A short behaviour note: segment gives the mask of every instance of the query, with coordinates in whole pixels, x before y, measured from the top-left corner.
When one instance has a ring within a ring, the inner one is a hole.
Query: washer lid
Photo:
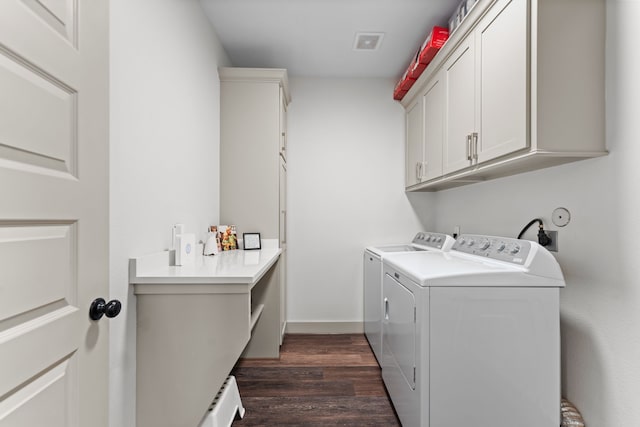
[[[366,249],[370,251],[378,254],[389,253],[400,253],[409,252],[424,251],[428,249],[421,247],[409,244],[399,244],[397,245],[393,245],[378,247],[371,247]]]
[[[408,277],[421,286],[511,286],[564,287],[564,281],[560,271],[549,271],[547,275],[540,275],[526,267],[483,258],[471,255],[448,252],[423,252],[419,253],[408,254],[402,257],[390,257],[385,259],[385,265]]]
[[[449,251],[455,242],[455,240],[450,236],[442,233],[432,232],[418,232],[410,243],[395,244],[375,247],[367,247],[366,250],[380,257],[396,253],[406,253],[426,251]]]

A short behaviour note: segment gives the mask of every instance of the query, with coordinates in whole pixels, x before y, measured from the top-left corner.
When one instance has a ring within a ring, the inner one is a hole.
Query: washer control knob
[[[465,244],[465,240],[464,238],[460,238],[459,241],[460,245],[464,245]]]
[[[521,251],[519,250],[521,249],[519,245],[515,245],[511,250],[510,252],[515,255],[516,254]]]
[[[468,241],[467,244],[470,247],[474,245],[475,244],[474,239],[473,241],[472,239]]]
[[[432,239],[431,235],[426,235],[424,238],[424,239],[426,242],[430,242]]]
[[[480,248],[481,250],[485,250],[489,248],[490,244],[489,241],[485,241],[481,243]]]
[[[437,243],[441,243],[442,241],[442,237],[437,237],[436,241]]]
[[[502,241],[498,246],[497,249],[498,253],[499,252],[505,251],[504,250],[506,246]]]

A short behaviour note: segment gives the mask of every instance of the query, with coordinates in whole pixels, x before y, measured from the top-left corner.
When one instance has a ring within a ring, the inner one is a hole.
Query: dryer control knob
[[[498,253],[499,252],[502,252],[505,248],[506,246],[502,241],[497,248]]]
[[[510,252],[515,255],[516,254],[520,251],[521,247],[517,245],[513,247]]]
[[[467,243],[468,246],[470,247],[474,245],[475,244],[474,240],[469,240]]]
[[[480,246],[480,247],[481,250],[485,250],[489,248],[490,244],[488,241],[484,241]]]

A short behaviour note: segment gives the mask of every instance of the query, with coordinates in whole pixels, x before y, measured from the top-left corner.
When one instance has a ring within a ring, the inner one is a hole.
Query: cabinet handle
[[[473,159],[477,161],[478,157],[478,134],[479,133],[476,132],[472,133],[473,143]]]
[[[472,159],[472,135],[470,134],[469,133],[466,137],[466,146],[467,150],[466,152],[467,156],[467,160],[471,161]]]
[[[419,181],[421,180],[420,166],[420,162],[416,162],[416,180]]]
[[[385,320],[389,320],[389,303],[388,298],[384,298],[384,318]]]

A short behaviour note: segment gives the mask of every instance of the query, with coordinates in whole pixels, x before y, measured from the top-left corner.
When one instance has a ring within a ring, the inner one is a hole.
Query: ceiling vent
[[[384,36],[384,33],[375,33],[371,32],[365,33],[358,32],[356,33],[354,45],[353,49],[357,51],[373,51],[378,50]]]

